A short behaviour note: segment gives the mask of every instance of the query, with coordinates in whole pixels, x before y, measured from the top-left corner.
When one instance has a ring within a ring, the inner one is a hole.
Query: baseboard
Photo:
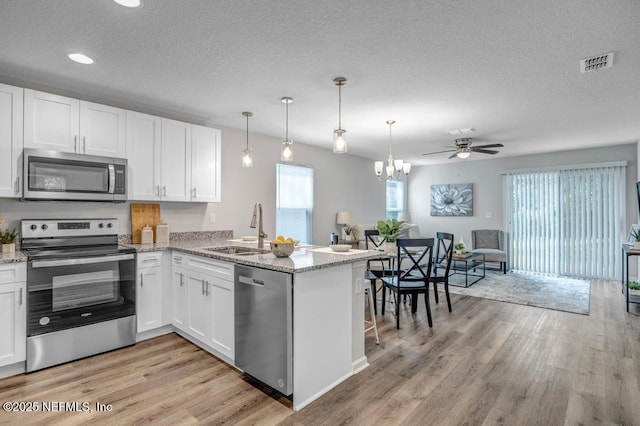
[[[366,356],[362,356],[362,357],[358,359],[353,361],[352,365],[353,375],[357,374],[368,367],[369,365],[368,361]]]
[[[172,325],[166,325],[161,327],[136,334],[136,343],[153,338],[157,337],[174,332],[175,332],[175,327]]]
[[[1,367],[0,368],[0,379],[24,373],[26,373],[26,361],[23,361]]]

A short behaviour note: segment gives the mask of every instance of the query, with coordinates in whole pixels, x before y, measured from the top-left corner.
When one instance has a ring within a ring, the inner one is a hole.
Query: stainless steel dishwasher
[[[293,360],[292,347],[292,274],[239,265],[235,266],[235,365],[246,373],[277,390],[287,396],[293,395],[292,364]]]

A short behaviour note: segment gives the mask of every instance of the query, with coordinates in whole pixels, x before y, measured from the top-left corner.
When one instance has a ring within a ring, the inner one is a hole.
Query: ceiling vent
[[[580,60],[580,69],[581,73],[585,73],[593,71],[596,71],[600,69],[609,68],[613,66],[614,51],[609,53],[603,54]]]

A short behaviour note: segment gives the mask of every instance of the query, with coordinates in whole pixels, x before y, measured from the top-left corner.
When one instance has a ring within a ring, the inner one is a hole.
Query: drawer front
[[[26,263],[22,262],[17,263],[0,264],[0,284],[8,283],[21,282],[26,281]]]
[[[234,277],[233,274],[234,272],[232,263],[213,260],[204,257],[192,256],[184,256],[184,266],[189,269],[194,271],[203,273],[209,276],[220,278],[226,280],[233,281]]]
[[[137,264],[138,268],[145,268],[158,266],[162,266],[162,252],[149,252],[147,253],[139,253],[137,257]]]

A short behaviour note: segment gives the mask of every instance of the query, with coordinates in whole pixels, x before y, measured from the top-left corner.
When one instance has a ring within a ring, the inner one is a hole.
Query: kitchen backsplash
[[[231,239],[233,236],[233,230],[220,230],[218,231],[208,231],[186,232],[170,232],[169,237],[170,242],[201,240],[224,239]],[[120,234],[117,241],[121,244],[132,244],[132,234]]]

